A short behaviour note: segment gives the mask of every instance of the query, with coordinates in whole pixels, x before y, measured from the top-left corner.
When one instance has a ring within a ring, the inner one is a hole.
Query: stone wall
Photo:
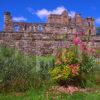
[[[21,33],[17,32],[12,32],[4,33],[6,32],[1,32],[0,35],[0,44],[3,44],[9,46],[9,47],[14,48],[25,53],[27,53],[35,55],[42,55],[51,54],[55,55],[58,49],[61,48],[67,48],[71,46],[72,44],[73,46],[73,41],[74,35],[62,34],[45,33],[37,32],[39,33],[35,32],[37,33],[33,32],[19,32]],[[91,42],[94,38],[92,38],[96,36],[94,36],[91,38]],[[99,47],[99,43],[97,46]]]
[[[18,50],[26,53],[30,53],[34,55],[38,55],[49,54],[54,54],[56,49],[59,48],[66,47],[67,43],[68,45],[67,41],[62,40],[65,38],[65,34],[63,35],[56,36],[58,35],[50,33],[45,34],[47,33],[43,34],[45,33],[30,33],[32,32],[25,33],[21,32],[23,33],[16,32],[16,33],[11,32],[13,33],[8,32],[8,33],[1,32],[0,35],[0,44],[3,44],[13,48],[18,49]]]

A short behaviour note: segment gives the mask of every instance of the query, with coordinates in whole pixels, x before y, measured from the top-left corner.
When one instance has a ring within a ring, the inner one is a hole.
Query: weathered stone
[[[12,21],[12,17],[10,13],[9,12],[5,12],[4,15],[4,32],[1,32],[0,35],[0,44],[4,44],[8,46],[19,50],[20,51],[27,53],[30,53],[34,55],[52,54],[56,55],[57,49],[60,48],[67,48],[72,45],[73,45],[73,39],[75,35],[73,35],[77,32],[80,38],[82,38],[80,34],[83,33],[85,34],[83,35],[87,37],[89,34],[91,37],[90,43],[92,41],[96,42],[94,46],[99,47],[100,41],[100,37],[98,40],[96,37],[96,30],[94,24],[94,19],[92,18],[88,18],[84,19],[78,14],[76,14],[74,18],[72,18],[68,16],[68,12],[64,11],[61,15],[58,15],[52,14],[48,16],[48,20],[47,23],[34,23],[18,22],[14,22]]]

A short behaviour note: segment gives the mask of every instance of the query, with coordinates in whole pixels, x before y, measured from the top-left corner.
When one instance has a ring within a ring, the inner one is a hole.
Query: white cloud
[[[95,20],[96,24],[100,24],[100,17]]]
[[[38,10],[36,13],[37,16],[42,19],[47,17],[50,13],[51,12],[45,9],[41,9],[43,10]]]
[[[27,19],[25,17],[21,16],[22,17],[13,17],[13,21],[18,21],[18,22],[22,21],[26,21]]]
[[[67,10],[63,7],[57,7],[56,9],[50,10],[44,9],[46,8],[39,10],[37,10],[36,13],[37,16],[42,19],[45,18],[50,14],[60,14],[65,10]]]
[[[66,11],[65,7],[58,7],[50,12],[52,13],[50,14],[61,14],[65,9]]]
[[[75,15],[75,11],[69,11],[64,7],[62,6],[60,7],[58,7],[52,10],[48,10],[44,8],[39,10],[35,11],[33,9],[29,7],[27,9],[31,14],[35,14],[41,19],[43,19],[48,18],[46,17],[50,14],[59,14],[60,15],[64,10],[68,11],[68,12],[69,16],[74,17]]]
[[[73,18],[74,16],[75,18],[75,13],[77,12],[73,11],[69,11],[69,16]]]
[[[66,7],[61,6],[59,7],[58,7],[52,10],[48,10],[44,8],[36,11],[35,12],[32,8],[28,7],[27,9],[31,14],[35,14],[41,19],[43,19],[48,18],[46,17],[50,14],[56,14],[60,15],[64,10],[68,11],[68,14],[70,17],[74,17],[76,12],[74,11],[69,11],[65,8]]]

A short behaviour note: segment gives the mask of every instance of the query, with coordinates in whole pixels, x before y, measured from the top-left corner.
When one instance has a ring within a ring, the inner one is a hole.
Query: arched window
[[[43,29],[42,25],[39,25],[38,27],[38,31],[41,32],[43,31]]]
[[[13,28],[14,32],[19,32],[20,30],[20,26],[19,25],[15,25]]]

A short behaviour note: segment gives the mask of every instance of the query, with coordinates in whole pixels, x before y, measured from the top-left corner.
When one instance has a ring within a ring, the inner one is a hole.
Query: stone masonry
[[[51,14],[48,16],[48,20],[47,23],[32,23],[20,22],[16,22],[12,21],[12,17],[10,13],[11,12],[5,12],[4,15],[4,28],[3,32],[0,32],[0,44],[4,44],[11,47],[19,50],[26,53],[30,53],[34,55],[54,54],[56,54],[57,49],[60,48],[64,48],[68,47],[72,45],[73,39],[76,32],[81,38],[81,34],[84,34],[84,36],[91,36],[91,38],[90,42],[93,41],[95,41],[96,33],[96,29],[94,23],[94,19],[90,17],[83,19],[79,14],[75,14],[75,16],[76,17],[72,18],[68,16],[68,12],[64,11],[63,11],[61,15]]]

